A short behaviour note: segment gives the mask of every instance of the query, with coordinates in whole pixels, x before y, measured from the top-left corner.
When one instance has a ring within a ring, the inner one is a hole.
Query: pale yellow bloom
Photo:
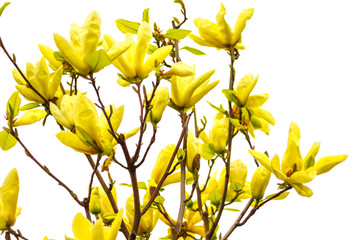
[[[157,124],[161,119],[164,111],[169,101],[169,91],[167,87],[158,87],[156,90],[153,98],[150,105],[152,106],[150,111],[148,115],[148,121],[152,122],[153,124]],[[149,100],[152,94],[153,90],[148,94],[147,99]]]
[[[257,200],[262,199],[264,195],[266,188],[269,182],[271,176],[271,172],[268,170],[263,166],[259,166],[253,175],[251,182],[251,189],[252,197]]]
[[[186,77],[173,76],[170,81],[171,81],[171,99],[173,103],[177,106],[181,108],[189,108],[193,106],[207,94],[211,90],[219,83],[219,80],[209,84],[209,78],[214,74],[215,70],[211,70],[202,75],[195,79],[195,75],[193,75]]]
[[[225,7],[221,3],[220,10],[216,17],[216,23],[211,22],[208,20],[202,18],[198,18],[194,19],[194,23],[198,29],[200,37],[192,34],[189,35],[191,39],[200,45],[211,47],[214,47],[218,49],[229,49],[234,48],[240,50],[246,49],[245,48],[242,42],[242,33],[245,28],[247,21],[251,19],[254,9],[252,8],[244,10],[240,13],[235,24],[234,31],[226,21],[224,17],[226,13]]]
[[[65,240],[115,240],[120,229],[123,218],[123,214],[124,210],[122,208],[117,214],[115,218],[110,227],[103,225],[103,219],[98,219],[94,225],[80,213],[76,214],[73,221],[72,228],[73,233],[75,238],[72,238],[65,236]]]
[[[4,180],[2,185],[0,189],[0,230],[4,230],[14,225],[17,217],[21,213],[21,208],[17,207],[17,203],[19,191],[19,180],[17,171],[14,167],[8,174]]]
[[[75,23],[72,24],[70,30],[70,42],[60,35],[55,33],[54,34],[54,39],[57,47],[64,58],[72,67],[82,75],[86,75],[90,73],[91,69],[89,65],[86,60],[92,53],[96,51],[99,45],[100,35],[101,20],[99,15],[96,11],[92,11],[86,19],[82,27],[81,27]],[[50,58],[48,58],[52,64],[57,64]]]
[[[59,67],[57,71],[51,76],[50,74],[44,57],[42,57],[40,61],[36,63],[35,68],[31,63],[27,63],[26,68],[26,74],[24,74],[30,83],[44,98],[48,100],[52,100],[55,96],[55,94],[60,84],[62,76],[62,67]],[[36,93],[31,89],[30,89],[18,70],[14,69],[13,72],[13,76],[18,85],[16,87],[19,92],[29,101],[34,101],[38,103],[43,104],[44,100]]]
[[[146,56],[150,42],[152,38],[152,30],[149,24],[145,22],[142,22],[139,27],[136,42],[130,34],[127,34],[126,37],[125,42],[123,42],[123,46],[130,46],[126,52],[123,55],[115,54],[120,46],[112,37],[108,35],[104,35],[104,48],[107,52],[110,57],[114,66],[120,70],[123,75],[127,80],[126,81],[119,77],[118,83],[123,86],[128,85],[132,83],[137,83],[141,81],[147,77],[155,68],[159,64],[168,56],[172,49],[172,46],[167,46],[159,48],[146,58]]]
[[[260,107],[266,102],[269,97],[269,94],[258,94],[250,95],[256,84],[258,80],[258,75],[254,78],[252,73],[249,73],[242,78],[238,83],[236,90],[236,96],[239,102],[240,103],[235,104],[233,110],[235,117],[241,120],[242,123],[245,124],[248,130],[252,137],[256,137],[255,136],[253,131],[258,129],[267,134],[269,134],[270,130],[270,124],[273,125],[275,124],[275,120],[271,113],[261,108]],[[240,111],[242,115],[240,117]]]
[[[299,141],[300,139],[300,129],[293,121],[290,126],[287,147],[280,166],[280,160],[277,154],[270,161],[267,155],[253,150],[249,150],[250,154],[279,179],[293,187],[299,195],[309,197],[313,194],[312,190],[303,184],[305,184],[313,180],[316,176],[330,171],[333,167],[342,162],[347,158],[347,155],[339,155],[323,157],[319,161],[315,163],[315,158],[318,152],[321,143],[314,143],[306,157],[302,158],[300,151]]]
[[[85,96],[81,95],[73,108],[74,113],[73,114],[74,122],[76,130],[76,134],[71,132],[63,131],[59,132],[56,136],[62,143],[74,149],[74,150],[88,154],[103,154],[110,155],[113,151],[114,146],[116,145],[116,141],[110,133],[107,120],[104,114],[98,115],[95,104]],[[114,131],[117,131],[123,116],[124,106],[117,107],[119,108],[111,107],[113,109],[110,120]],[[110,106],[105,109],[109,117],[110,114]]]

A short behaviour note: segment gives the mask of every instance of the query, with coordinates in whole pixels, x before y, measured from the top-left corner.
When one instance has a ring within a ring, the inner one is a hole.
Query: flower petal
[[[256,160],[260,162],[260,164],[264,166],[267,169],[272,172],[272,167],[269,159],[267,155],[263,153],[262,153],[249,149],[248,151]]]
[[[90,239],[92,226],[91,222],[87,219],[80,213],[77,213],[74,218],[72,225],[72,230],[74,235],[77,240],[88,240]]]
[[[86,145],[80,140],[78,136],[72,133],[64,131],[62,131],[58,133],[57,132],[56,136],[63,144],[75,150],[76,151],[88,154],[95,154],[98,152],[93,148],[91,147]]]
[[[145,22],[142,22],[139,27],[138,31],[136,47],[134,56],[134,60],[133,65],[135,70],[137,74],[141,73],[144,63],[144,60],[147,53],[149,44],[152,38],[152,32],[151,28],[149,24]]]
[[[301,171],[297,171],[292,174],[289,178],[289,182],[294,183],[301,183],[301,184],[310,182],[311,181],[314,179],[317,173],[315,170],[313,171],[305,171],[307,172]]]
[[[307,170],[316,170],[318,175],[325,173],[329,171],[334,167],[340,163],[346,160],[346,159],[348,155],[332,155],[334,156],[329,156],[321,158],[320,160],[316,162],[316,164],[312,167]]]
[[[251,9],[246,9],[242,11],[239,15],[235,24],[233,37],[232,42],[233,44],[238,43],[241,38],[241,34],[245,28],[246,24],[247,21],[251,19],[254,11],[254,8],[249,8]]]
[[[216,17],[216,19],[219,31],[220,32],[223,39],[227,44],[231,44],[232,42],[233,32],[231,28],[227,22],[226,22],[224,17],[226,13],[226,10],[223,4],[221,2],[221,6],[219,11]]]
[[[143,66],[140,71],[137,71],[137,73],[138,77],[143,78],[145,78],[149,73],[155,69],[156,64],[159,64],[168,56],[172,49],[172,46],[167,46],[159,48],[148,57],[145,62]]]
[[[313,194],[312,190],[306,186],[302,184],[291,184],[291,185],[296,191],[299,195],[307,197],[311,197]]]

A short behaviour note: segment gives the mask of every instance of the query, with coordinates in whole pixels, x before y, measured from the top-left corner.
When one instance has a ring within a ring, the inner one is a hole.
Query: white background
[[[230,239],[359,239],[358,227],[360,210],[357,201],[359,197],[359,112],[359,98],[358,94],[360,43],[358,6],[356,1],[234,1],[223,1],[227,11],[226,20],[233,26],[238,15],[243,8],[255,7],[255,12],[243,34],[243,41],[247,49],[241,52],[240,60],[236,62],[236,82],[249,71],[260,76],[253,93],[270,93],[270,99],[263,107],[272,113],[276,120],[276,126],[271,128],[270,136],[257,132],[253,143],[259,151],[268,150],[271,156],[277,152],[281,157],[286,147],[288,127],[291,121],[295,121],[300,127],[302,135],[301,148],[304,157],[313,142],[321,141],[321,146],[318,157],[340,154],[349,154],[348,159],[329,173],[318,177],[308,185],[315,194],[310,198],[303,198],[292,191],[287,200],[270,203],[259,211],[246,225],[236,230]],[[169,0],[154,1],[67,1],[34,1],[14,1],[5,11],[0,20],[0,35],[9,52],[16,53],[18,63],[24,70],[26,62],[36,63],[41,57],[37,44],[45,44],[56,48],[52,38],[53,31],[67,37],[71,22],[77,22],[80,26],[91,11],[97,10],[102,18],[102,34],[111,34],[119,41],[125,37],[117,29],[114,21],[120,18],[132,21],[141,21],[143,9],[150,7],[150,23],[155,22],[166,31],[173,16],[181,17],[178,5]],[[71,225],[74,214],[82,211],[68,194],[26,157],[21,147],[17,146],[8,152],[0,152],[0,182],[14,166],[18,169],[21,187],[18,205],[23,208],[14,228],[19,228],[28,239],[41,239],[46,236],[62,240],[64,235],[72,236]],[[91,170],[83,154],[73,152],[57,141],[55,135],[59,130],[50,117],[44,129],[40,123],[19,128],[20,136],[33,154],[82,198],[86,196],[87,187]],[[182,51],[181,56],[184,62],[190,65],[196,62],[197,75],[212,69],[218,69],[212,80],[222,80],[212,93],[206,96],[206,100],[218,105],[227,103],[220,93],[222,88],[227,88],[229,58],[225,52],[199,46],[189,40],[183,40],[180,45],[196,47],[207,53],[207,56],[197,57]],[[125,118],[119,130],[125,132],[136,126],[138,111],[135,94],[129,89],[124,89],[116,84],[117,72],[112,67],[108,67],[109,74],[99,74],[97,78],[106,103],[125,104]],[[151,152],[147,162],[139,172],[139,180],[147,181],[159,150],[169,143],[176,143],[180,131],[178,118],[174,110],[167,109],[158,133],[157,142]],[[195,17],[201,17],[214,21],[220,6],[220,1],[186,1],[189,20],[183,27],[197,32],[192,21]],[[11,72],[13,67],[3,53],[0,57],[0,98],[1,114],[5,115],[5,108],[7,100],[15,89]],[[250,181],[255,166],[247,152],[248,145],[238,136],[234,148],[233,160],[240,158],[248,165]],[[171,214],[176,218],[177,210],[176,188],[172,188],[166,203]],[[206,115],[210,122],[215,112],[203,101],[199,105],[199,117]],[[119,182],[129,182],[127,173],[114,165],[112,175]],[[222,221],[220,231],[225,232],[239,213],[229,213]],[[125,187],[117,187],[120,207],[131,192]],[[154,233],[153,240],[166,235],[165,229],[160,222]],[[267,194],[275,193],[277,180],[273,176]],[[92,89],[84,81],[81,86],[93,97]],[[6,121],[2,118],[0,126],[6,126]]]

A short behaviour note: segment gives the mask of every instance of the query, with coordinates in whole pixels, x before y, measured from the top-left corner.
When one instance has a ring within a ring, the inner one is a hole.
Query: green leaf
[[[243,185],[239,184],[241,183],[234,182],[230,184],[230,189],[236,192],[238,192],[242,190],[243,189]]]
[[[7,110],[6,115],[9,122],[10,123],[12,123],[13,119],[19,114],[19,108],[21,101],[20,97],[19,96],[19,91],[18,93],[17,91],[12,94],[7,103]]]
[[[0,9],[0,16],[1,16],[4,10],[10,3],[11,2],[5,2],[1,8]]]
[[[66,62],[67,62],[63,56],[59,51],[54,51],[53,54],[56,60],[63,63]]]
[[[222,92],[229,101],[235,103],[239,106],[240,106],[240,102],[237,97],[236,94],[237,93],[233,90],[227,89],[223,89]]]
[[[116,25],[119,30],[123,33],[126,34],[128,33],[133,34],[137,34],[140,23],[129,21],[123,19],[120,19],[116,20]]]
[[[21,109],[18,110],[22,111],[25,111],[30,110],[36,108],[40,106],[39,104],[35,102],[31,102],[31,103],[26,104],[19,108]]]
[[[118,185],[123,186],[132,187],[132,185],[127,183],[121,183]]]
[[[15,146],[17,142],[16,138],[6,131],[4,130],[0,132],[0,146],[3,151],[6,151],[10,149]]]
[[[89,64],[93,72],[96,72],[111,64],[111,61],[103,48],[99,50],[92,53],[86,58],[86,62]]]
[[[154,199],[154,203],[161,204],[165,202],[165,198],[161,196],[158,196]]]
[[[147,186],[145,182],[138,182],[138,188],[140,189],[147,190]]]
[[[178,29],[169,29],[164,35],[169,38],[179,40],[183,39],[191,33],[191,31],[190,30]]]
[[[234,125],[235,128],[241,128],[241,125],[238,119],[230,118],[230,122]]]
[[[92,137],[86,130],[82,128],[77,126],[76,129],[76,134],[79,138],[85,145],[93,147],[98,153],[101,153],[101,151],[97,145],[96,146],[96,142]]]
[[[215,154],[214,149],[209,146],[211,145],[207,144],[203,144],[202,147],[202,157],[206,160],[210,160],[214,158]]]
[[[220,107],[218,107],[209,102],[207,102],[212,108],[216,110],[225,115],[227,115],[227,112],[223,107],[221,103]]]
[[[239,209],[231,208],[224,208],[224,210],[235,212],[240,212],[240,210]]]
[[[142,22],[146,22],[149,23],[149,8],[145,9],[144,9],[143,13]]]
[[[253,116],[252,115],[250,120],[255,130],[256,129],[260,129],[262,126],[261,122],[260,121],[257,117]]]
[[[158,49],[158,47],[154,45],[150,44],[149,43],[149,47],[147,53],[148,54],[150,55]]]
[[[195,55],[206,55],[205,53],[195,48],[190,47],[186,46],[180,49],[181,51],[182,49],[186,50]]]
[[[286,198],[290,193],[291,192],[285,192],[276,197],[271,200],[282,200]],[[267,195],[266,199],[270,199],[271,198],[275,195],[277,194],[272,194],[268,196]]]
[[[219,191],[215,189],[216,190],[211,191],[208,197],[212,204],[216,206],[218,206],[220,203],[222,196]]]

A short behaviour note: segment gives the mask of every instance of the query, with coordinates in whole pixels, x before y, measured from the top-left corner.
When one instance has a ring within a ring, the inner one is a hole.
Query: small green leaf
[[[86,59],[86,61],[90,66],[93,72],[96,72],[111,64],[111,61],[105,51],[106,50],[101,49],[99,50],[94,52],[89,55]]]
[[[230,122],[234,125],[235,128],[241,128],[241,125],[238,119],[230,118]]]
[[[138,182],[138,188],[140,189],[147,190],[147,186],[145,182]]]
[[[53,54],[56,60],[63,63],[66,62],[67,62],[63,56],[59,51],[54,51]]]
[[[17,142],[16,138],[6,131],[4,130],[0,132],[0,146],[3,151],[6,151],[10,149],[15,146]]]
[[[285,192],[276,197],[271,200],[282,200],[286,198],[290,193],[291,192]],[[275,194],[272,194],[268,196],[265,198],[268,199],[272,198]]]
[[[236,95],[236,92],[233,90],[227,89],[223,89],[222,92],[229,101],[235,103],[239,106],[240,106],[240,103]]]
[[[195,55],[206,55],[205,53],[195,48],[190,47],[186,46],[180,49],[181,51],[182,49],[186,50]]]
[[[211,145],[207,144],[203,144],[202,147],[202,157],[206,160],[210,160],[214,158],[215,154],[214,149],[209,146]]]
[[[165,202],[165,198],[161,196],[158,196],[154,199],[154,203],[161,204]]]
[[[230,184],[230,189],[236,192],[238,192],[242,190],[243,189],[243,185],[239,184],[241,183],[234,182]]]
[[[313,166],[314,166],[315,162],[315,158],[312,156],[310,156],[304,160],[304,168],[305,170]]]
[[[145,9],[144,9],[143,13],[142,22],[146,22],[149,23],[149,8]]]
[[[239,209],[231,208],[224,208],[224,210],[235,212],[240,212],[240,210]]]
[[[1,16],[4,10],[10,3],[11,2],[5,2],[1,8],[0,9],[0,16]]]
[[[220,107],[218,107],[209,102],[207,102],[210,106],[221,113],[225,115],[227,114],[227,112],[223,107],[221,103]]]
[[[191,33],[191,31],[190,30],[178,29],[170,29],[165,33],[165,37],[167,37],[173,39],[179,40],[183,39]]]
[[[12,94],[7,103],[7,117],[9,121],[12,121],[19,113],[19,108],[21,101],[20,97],[19,96],[19,91],[18,93],[17,91]]]
[[[137,34],[138,30],[140,24],[136,22],[128,21],[123,19],[120,19],[116,20],[116,25],[119,30],[123,33],[126,34],[128,33],[133,34]]]
[[[127,183],[121,183],[118,185],[123,186],[132,187],[132,185]]]
[[[97,145],[96,146],[96,142],[92,137],[86,130],[82,128],[77,126],[76,129],[76,134],[79,138],[85,145],[93,147],[98,153],[101,153],[101,151]]]
[[[21,109],[18,110],[22,111],[25,111],[30,110],[36,108],[40,106],[38,103],[32,102],[27,104],[26,104],[19,108]]]
[[[219,191],[215,189],[216,190],[211,191],[208,197],[212,204],[216,206],[218,206],[220,203],[222,196]]]
[[[158,47],[154,45],[150,44],[149,43],[149,47],[147,53],[148,54],[150,55],[158,49]]]

